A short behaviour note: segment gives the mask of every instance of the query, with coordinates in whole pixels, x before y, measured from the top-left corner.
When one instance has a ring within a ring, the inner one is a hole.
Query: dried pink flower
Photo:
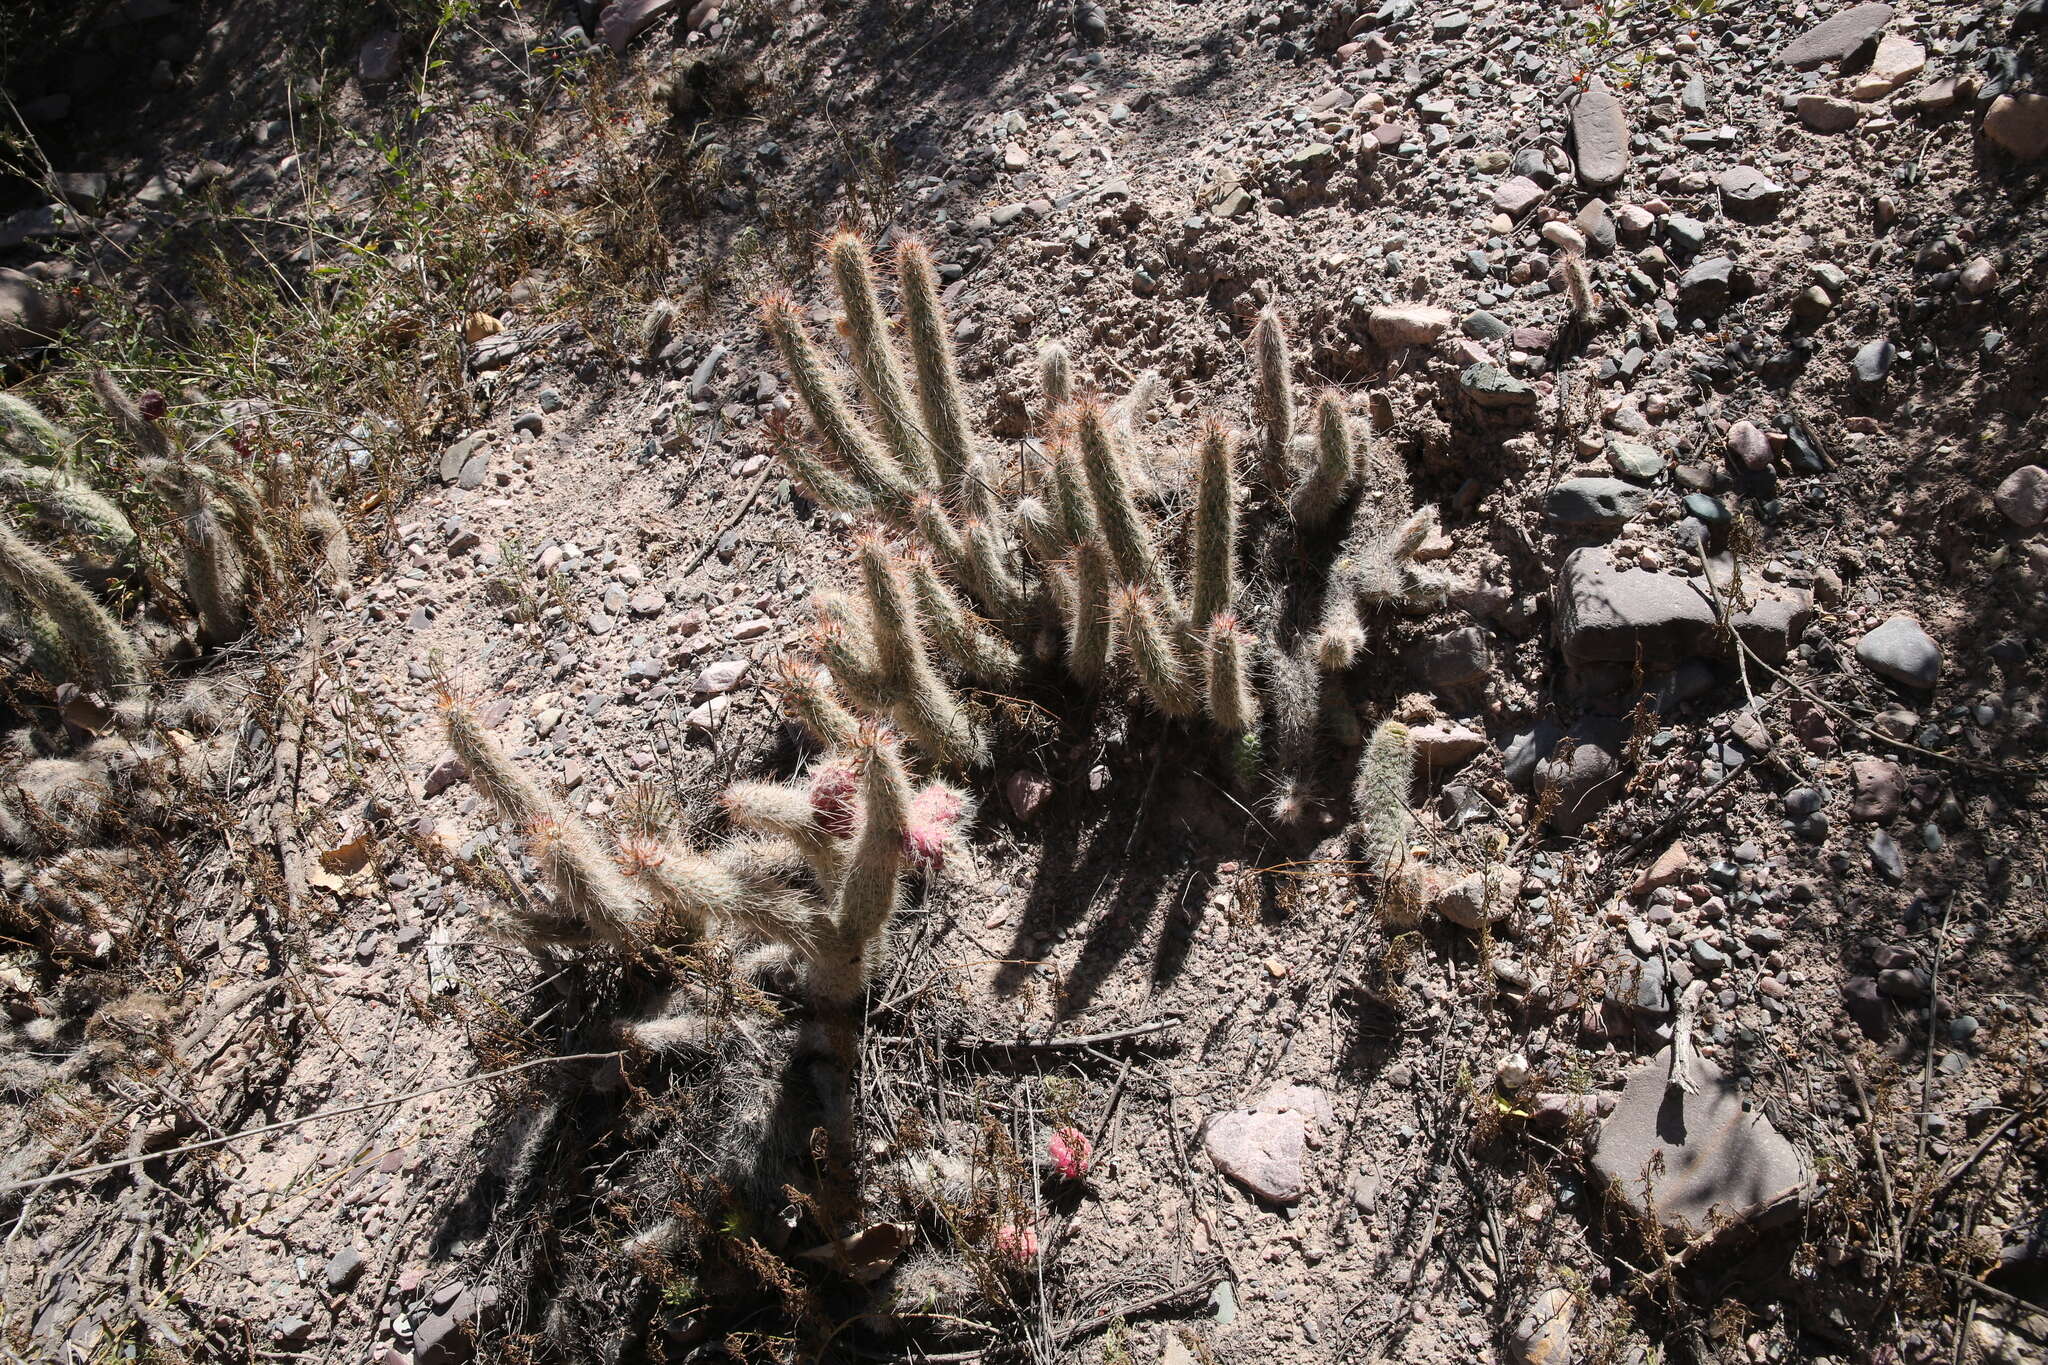
[[[1053,1164],[1063,1178],[1072,1181],[1078,1181],[1086,1177],[1092,1158],[1092,1141],[1075,1127],[1067,1126],[1055,1129],[1048,1141],[1048,1154]]]

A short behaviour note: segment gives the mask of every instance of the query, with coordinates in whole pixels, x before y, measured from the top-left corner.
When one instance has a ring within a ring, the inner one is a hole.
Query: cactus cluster
[[[1420,559],[1438,529],[1434,508],[1415,509],[1405,473],[1335,391],[1317,394],[1302,413],[1284,328],[1271,310],[1259,319],[1248,342],[1256,431],[1246,438],[1210,416],[1196,430],[1191,481],[1151,447],[1147,420],[1166,386],[1149,372],[1115,405],[1082,388],[1063,347],[1042,352],[1043,452],[1009,458],[970,427],[929,251],[907,238],[893,249],[902,348],[883,319],[875,261],[858,236],[841,232],[825,245],[858,403],[827,362],[804,314],[784,296],[766,298],[760,312],[817,439],[782,445],[789,471],[819,505],[857,518],[861,594],[820,593],[814,651],[831,682],[824,690],[805,664],[789,672],[808,681],[790,711],[828,746],[859,712],[889,720],[938,764],[972,769],[990,763],[991,738],[960,682],[1004,683],[1055,660],[1085,690],[1114,689],[1171,718],[1207,726],[1235,774],[1257,786],[1274,816],[1298,822],[1318,808],[1311,784],[1324,732],[1356,746],[1361,736],[1343,684],[1365,653],[1371,612],[1430,609],[1447,587]]]
[[[0,513],[0,640],[12,644],[18,668],[38,681],[13,695],[55,704],[64,726],[91,737],[81,746],[57,740],[65,730],[52,724],[50,745],[29,747],[0,780],[0,898],[18,936],[39,941],[53,957],[105,960],[134,930],[121,911],[141,877],[119,845],[124,830],[164,827],[226,767],[235,737],[219,735],[221,712],[206,681],[151,687],[154,662],[190,658],[193,632],[201,644],[225,644],[247,633],[255,604],[280,590],[284,573],[275,533],[292,525],[288,510],[262,498],[240,474],[201,459],[156,393],[133,398],[104,370],[93,374],[93,389],[125,444],[126,472],[170,508],[184,561],[176,596],[155,592],[130,516],[80,478],[78,441],[16,395],[0,395],[0,499],[12,514]],[[332,591],[344,590],[350,567],[348,540],[339,515],[315,485],[299,525],[314,558],[314,577]]]
[[[973,810],[967,795],[942,781],[913,782],[896,734],[873,724],[857,724],[801,778],[788,783],[742,782],[726,790],[722,806],[737,835],[709,852],[693,848],[657,821],[643,820],[608,852],[581,820],[563,810],[492,741],[469,708],[448,696],[443,717],[450,746],[505,824],[520,832],[529,854],[554,891],[548,908],[522,913],[515,929],[530,945],[545,948],[607,944],[633,957],[726,954],[764,980],[792,971],[808,1006],[812,1026],[808,1045],[829,1102],[837,1099],[853,1064],[863,991],[885,950],[888,930],[911,878],[937,876],[957,855],[958,839]],[[720,1025],[714,1003],[686,983],[654,1016],[622,1025],[625,1038],[652,1051],[703,1050]]]
[[[89,585],[140,587],[136,572],[137,535],[126,513],[77,477],[77,440],[16,395],[0,395],[0,497],[24,519],[0,518],[0,638],[12,639],[25,653],[27,666],[51,686],[71,682],[118,697],[139,688],[148,675],[144,648]],[[292,524],[288,510],[265,501],[241,474],[199,458],[157,394],[135,400],[103,369],[91,381],[102,406],[128,445],[137,481],[170,508],[184,570],[178,584],[202,646],[227,644],[248,632],[255,603],[279,591],[283,573],[274,528]],[[352,564],[346,530],[318,485],[311,489],[298,526],[312,553],[314,579],[331,591],[343,590]],[[149,604],[139,625],[149,630],[164,604]],[[45,546],[28,537],[30,524],[56,543]],[[172,648],[180,632],[156,632]],[[69,554],[66,562],[52,556],[52,548]]]

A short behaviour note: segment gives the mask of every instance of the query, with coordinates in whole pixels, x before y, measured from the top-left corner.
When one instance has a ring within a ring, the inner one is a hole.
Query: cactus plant
[[[1361,852],[1361,875],[1384,888],[1383,901],[1393,922],[1414,914],[1415,879],[1409,846],[1414,821],[1407,802],[1414,766],[1413,736],[1406,725],[1392,720],[1383,722],[1375,731],[1360,760],[1354,790],[1354,834]]]
[[[91,686],[111,692],[140,685],[147,676],[140,656],[128,634],[85,588],[5,522],[0,519],[0,581],[49,620],[64,643],[70,675]]]
[[[124,559],[133,551],[137,535],[127,517],[110,501],[61,468],[36,466],[10,461],[0,461],[0,498],[27,507],[40,525],[91,544],[112,560]]]
[[[1433,508],[1415,509],[1405,476],[1331,392],[1314,402],[1311,439],[1298,439],[1292,361],[1279,315],[1268,308],[1247,340],[1263,498],[1247,501],[1232,433],[1213,418],[1203,422],[1195,451],[1192,512],[1182,525],[1172,498],[1153,499],[1137,434],[1165,384],[1147,371],[1119,403],[1078,391],[1071,357],[1057,341],[1040,350],[1037,375],[1045,406],[1044,456],[1021,455],[1012,475],[1001,475],[964,426],[959,378],[922,249],[897,251],[922,427],[907,420],[909,393],[879,314],[872,267],[856,237],[834,236],[826,254],[847,318],[845,339],[867,411],[855,414],[787,299],[768,299],[762,315],[827,456],[787,451],[793,474],[813,483],[807,462],[856,487],[870,516],[928,550],[904,595],[871,545],[860,551],[865,602],[820,593],[817,650],[853,712],[887,716],[940,762],[980,761],[987,736],[963,730],[962,707],[929,660],[987,676],[993,639],[1004,674],[1024,664],[1026,631],[1056,630],[1065,649],[1039,637],[1031,656],[1064,659],[1065,671],[1086,687],[1125,682],[1154,709],[1177,719],[1205,710],[1229,741],[1233,767],[1256,757],[1269,769],[1272,809],[1293,821],[1317,808],[1311,782],[1329,736],[1353,745],[1362,737],[1341,680],[1367,656],[1369,614],[1433,608],[1449,586],[1416,558],[1437,529]],[[980,612],[985,635],[963,635],[956,605]],[[921,448],[937,452],[924,471]]]
[[[1263,312],[1254,327],[1250,343],[1258,418],[1263,436],[1260,465],[1262,478],[1275,497],[1285,497],[1293,483],[1294,404],[1291,371],[1291,361],[1278,315],[1270,308]]]

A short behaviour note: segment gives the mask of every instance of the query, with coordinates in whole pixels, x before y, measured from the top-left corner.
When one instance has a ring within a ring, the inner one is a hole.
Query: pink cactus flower
[[[998,1229],[995,1236],[995,1250],[999,1256],[1019,1266],[1027,1267],[1036,1261],[1040,1250],[1038,1234],[1035,1229],[1027,1225],[1011,1224]]]
[[[851,768],[842,764],[834,764],[819,771],[811,785],[810,802],[815,822],[824,833],[842,839],[851,837],[855,827],[855,802],[859,779]]]
[[[1070,1181],[1079,1181],[1086,1177],[1092,1158],[1092,1141],[1073,1126],[1057,1128],[1048,1140],[1048,1154],[1053,1164],[1063,1178]]]
[[[919,824],[906,827],[903,838],[906,857],[917,870],[929,873],[941,872],[945,864],[947,837],[940,829],[928,824]]]

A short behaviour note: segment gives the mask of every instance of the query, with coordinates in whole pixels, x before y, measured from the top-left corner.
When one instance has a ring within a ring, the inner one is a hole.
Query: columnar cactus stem
[[[1298,824],[1308,818],[1316,808],[1305,774],[1313,767],[1317,753],[1320,684],[1314,666],[1297,653],[1269,645],[1266,654],[1267,696],[1272,715],[1274,758],[1279,775],[1268,805],[1277,819],[1286,824]]]
[[[1284,334],[1277,314],[1270,308],[1261,314],[1252,334],[1251,344],[1257,417],[1262,431],[1261,475],[1275,496],[1285,496],[1293,482],[1293,445],[1295,418],[1290,359]]]
[[[818,593],[813,602],[819,618],[813,640],[815,651],[836,685],[854,704],[868,711],[883,711],[887,704],[886,683],[879,670],[872,641],[873,629],[865,610],[841,593],[830,591]]]
[[[200,640],[207,645],[223,645],[240,637],[246,629],[246,583],[241,556],[213,508],[203,485],[196,479],[186,481],[181,510],[184,551],[184,588],[197,616]]]
[[[1256,728],[1259,719],[1257,699],[1250,682],[1248,654],[1253,646],[1252,638],[1240,628],[1237,618],[1227,611],[1212,617],[1207,633],[1205,701],[1209,715],[1219,728],[1230,733],[1239,733]]]
[[[266,591],[274,591],[279,584],[277,558],[273,542],[264,527],[265,513],[260,501],[246,482],[235,474],[205,466],[192,465],[189,474],[217,497],[225,513],[222,517],[241,559],[255,574],[258,584]]]
[[[1039,379],[1047,414],[1054,413],[1070,402],[1073,396],[1073,380],[1070,356],[1065,347],[1058,343],[1050,343],[1042,350],[1039,357]]]
[[[778,444],[777,452],[794,479],[816,503],[828,509],[858,515],[873,508],[873,499],[831,465],[801,437],[793,437]]]
[[[1562,269],[1571,320],[1576,325],[1583,327],[1594,319],[1594,299],[1590,274],[1584,258],[1575,253],[1567,253],[1563,258]]]
[[[994,472],[987,458],[980,454],[974,454],[964,465],[954,489],[955,501],[963,515],[992,521],[1001,518],[1001,508],[996,492]]]
[[[143,663],[131,639],[115,619],[70,575],[16,532],[10,524],[0,520],[0,581],[49,619],[62,641],[74,676],[93,687],[110,691],[139,685],[147,679]]]
[[[29,506],[39,522],[64,534],[87,540],[109,555],[119,558],[133,549],[136,535],[130,522],[114,504],[62,469],[0,460],[0,499]]]
[[[1319,398],[1315,411],[1316,464],[1309,477],[1298,487],[1291,504],[1295,521],[1304,531],[1313,532],[1323,528],[1354,483],[1358,471],[1348,421],[1340,396],[1328,391]]]
[[[301,516],[301,524],[307,535],[315,555],[314,580],[338,599],[348,592],[353,569],[352,549],[344,523],[318,479],[308,484],[306,508]]]
[[[939,574],[928,555],[915,552],[908,557],[913,588],[919,610],[939,651],[965,672],[992,681],[1009,681],[1021,671],[1023,661],[1013,648],[974,619]]]
[[[1060,445],[1052,454],[1053,490],[1053,511],[1066,544],[1071,547],[1096,538],[1099,529],[1088,490],[1087,479],[1079,459],[1069,445]]]
[[[1107,670],[1113,643],[1110,607],[1110,574],[1107,553],[1092,539],[1082,542],[1075,550],[1071,599],[1067,604],[1066,628],[1069,670],[1087,687],[1099,686]]]
[[[1377,727],[1361,758],[1353,793],[1355,828],[1363,857],[1363,872],[1374,880],[1397,874],[1408,860],[1408,842],[1413,820],[1408,804],[1408,794],[1413,775],[1414,753],[1412,734],[1404,724],[1390,720]]]
[[[760,309],[765,327],[777,347],[804,408],[825,444],[843,463],[855,481],[875,503],[886,509],[901,509],[918,491],[918,486],[893,455],[862,424],[829,371],[823,357],[793,302],[780,295],[764,299]]]
[[[974,517],[964,526],[968,555],[965,575],[977,598],[993,614],[1004,619],[1014,618],[1024,609],[1025,591],[1015,571],[1013,552],[994,523]]]
[[[1159,709],[1169,717],[1182,718],[1195,714],[1200,707],[1197,686],[1184,664],[1172,628],[1153,595],[1142,587],[1127,584],[1114,594],[1112,604],[1117,630],[1141,687]]]
[[[982,767],[989,759],[987,740],[932,665],[924,622],[915,605],[902,568],[878,535],[864,535],[857,545],[874,631],[875,659],[888,706],[896,722],[929,753],[943,762]]]
[[[600,938],[620,947],[634,947],[647,917],[623,874],[599,849],[589,833],[576,820],[543,817],[528,827],[526,834],[530,852],[555,889],[558,904],[570,910]]]
[[[832,820],[821,816],[814,794],[814,784],[797,785],[749,782],[731,784],[719,799],[732,825],[778,836],[787,843],[815,876],[826,879],[835,874],[840,864],[839,844],[848,831],[829,827]],[[819,771],[821,776],[829,780],[841,766],[829,763]]]
[[[852,712],[843,705],[820,676],[815,664],[787,655],[778,655],[771,665],[771,685],[790,717],[803,727],[823,749],[836,749],[852,741],[858,723]]]
[[[1063,557],[1065,549],[1061,542],[1053,516],[1042,501],[1035,497],[1026,496],[1019,500],[1012,513],[1012,524],[1029,555],[1040,565],[1048,565]]]
[[[901,897],[912,795],[894,737],[869,729],[855,745],[860,767],[860,827],[831,904],[830,930],[807,957],[808,983],[824,1052],[839,1074],[823,1078],[828,1110],[844,1099],[835,1090],[854,1064],[860,1000]]]
[[[926,432],[930,437],[942,487],[957,488],[974,457],[973,443],[936,274],[927,246],[912,239],[902,239],[896,247],[897,274],[910,353],[917,376],[918,398]]]
[[[826,244],[826,255],[843,305],[849,351],[858,383],[883,441],[916,486],[936,488],[939,475],[931,440],[917,424],[911,395],[880,304],[869,249],[856,234],[841,231]]]
[[[1196,499],[1192,531],[1190,624],[1204,630],[1217,615],[1233,610],[1237,589],[1236,563],[1238,520],[1238,489],[1235,466],[1234,436],[1221,423],[1212,420],[1203,426],[1198,459]]]
[[[891,736],[876,731],[855,749],[860,759],[860,826],[834,909],[834,927],[841,943],[853,953],[856,975],[842,976],[827,992],[843,1000],[855,998],[873,961],[873,948],[882,938],[899,902],[901,877],[907,853],[906,836],[913,796],[897,742]]]
[[[72,435],[51,422],[33,405],[11,393],[0,393],[0,446],[25,460],[40,464],[49,464],[64,460],[69,456],[75,443]]]
[[[1147,590],[1170,614],[1178,615],[1149,527],[1135,505],[1126,468],[1111,438],[1101,405],[1087,401],[1076,406],[1076,438],[1095,513],[1121,582]]]
[[[504,754],[501,748],[490,738],[470,708],[443,697],[443,725],[451,749],[467,769],[469,783],[490,801],[505,824],[528,829],[543,821],[558,819],[554,804],[528,776]]]
[[[1340,673],[1352,667],[1365,646],[1365,632],[1360,612],[1356,567],[1348,558],[1339,558],[1332,566],[1326,586],[1316,643],[1318,667],[1325,673]]]
[[[964,575],[969,567],[969,550],[960,530],[936,495],[922,492],[911,503],[911,526],[937,556],[941,563]]]

